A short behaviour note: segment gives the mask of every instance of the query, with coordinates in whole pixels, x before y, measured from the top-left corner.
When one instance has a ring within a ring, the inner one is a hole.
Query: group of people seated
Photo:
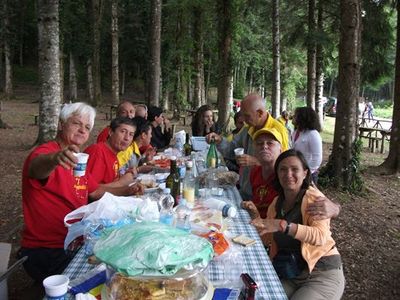
[[[228,138],[220,135],[211,107],[206,105],[199,108],[192,121],[192,134],[205,136],[208,141],[214,140],[226,161],[230,161],[238,167],[240,192],[243,198],[242,207],[248,211],[264,243],[268,247],[271,259],[288,296],[293,299],[319,298],[340,299],[344,288],[344,279],[341,261],[329,228],[330,219],[339,215],[340,206],[328,199],[315,187],[319,166],[322,160],[322,141],[318,132],[320,128],[316,114],[311,108],[297,108],[293,117],[294,130],[291,136],[286,125],[275,119],[267,112],[265,100],[257,94],[250,94],[241,101],[240,111],[235,114],[235,130]],[[78,161],[74,154],[82,151],[81,147],[87,142],[94,124],[95,110],[89,105],[82,103],[65,104],[61,111],[59,128],[56,139],[35,148],[29,155],[24,164],[22,193],[25,224],[22,234],[20,257],[29,256],[24,266],[28,274],[39,283],[48,275],[61,273],[72,259],[74,254],[63,250],[64,241],[67,231],[63,222],[65,215],[81,206],[98,199],[107,191],[115,195],[134,195],[144,193],[140,183],[131,184],[136,174],[150,171],[147,162],[152,160],[157,150],[169,146],[172,136],[171,126],[160,108],[135,105],[125,100],[118,106],[116,118],[98,135],[97,142],[84,150],[89,156],[86,174],[81,177],[75,177],[72,170]],[[245,154],[235,158],[234,148],[245,148]]]

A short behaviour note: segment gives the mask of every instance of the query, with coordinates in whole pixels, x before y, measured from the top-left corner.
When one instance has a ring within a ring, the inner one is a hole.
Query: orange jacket
[[[302,201],[301,210],[303,222],[304,225],[299,224],[294,238],[295,238],[301,242],[301,249],[302,255],[308,265],[310,273],[311,273],[317,262],[321,257],[334,255],[339,253],[335,246],[335,242],[331,236],[330,225],[330,219],[327,219],[315,221],[306,213],[306,207],[317,198],[324,195],[317,189],[310,186],[307,190]],[[273,239],[273,235],[271,232],[267,238],[271,245],[271,249],[270,253],[271,259],[276,255],[278,249],[276,244]],[[276,216],[276,212],[275,208],[278,197],[276,197],[270,205],[267,214],[267,218],[274,219]]]

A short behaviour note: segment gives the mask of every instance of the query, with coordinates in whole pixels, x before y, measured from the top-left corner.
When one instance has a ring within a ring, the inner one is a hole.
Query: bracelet
[[[287,235],[289,234],[290,226],[291,228],[291,223],[289,222],[287,222],[287,224],[284,234]]]

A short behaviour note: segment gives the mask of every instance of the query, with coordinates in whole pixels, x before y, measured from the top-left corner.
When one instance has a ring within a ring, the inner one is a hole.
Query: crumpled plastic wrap
[[[164,224],[152,222],[142,222],[124,226],[124,227],[113,230],[106,230],[104,234],[94,248],[94,253],[98,259],[113,267],[116,271],[121,272],[129,276],[161,276],[172,275],[182,268],[191,269],[205,267],[212,258],[214,254],[212,245],[205,239],[188,233],[184,231]]]

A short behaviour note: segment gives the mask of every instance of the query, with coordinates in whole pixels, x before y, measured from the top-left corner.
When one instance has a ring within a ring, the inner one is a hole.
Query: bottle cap
[[[186,164],[187,169],[188,168],[192,168],[193,166],[193,162],[191,161],[187,161]]]
[[[171,155],[170,160],[177,160],[177,157],[176,156],[172,156]]]
[[[234,218],[236,216],[237,212],[236,208],[228,204],[226,205],[222,208],[222,213],[223,217],[227,217]]]

